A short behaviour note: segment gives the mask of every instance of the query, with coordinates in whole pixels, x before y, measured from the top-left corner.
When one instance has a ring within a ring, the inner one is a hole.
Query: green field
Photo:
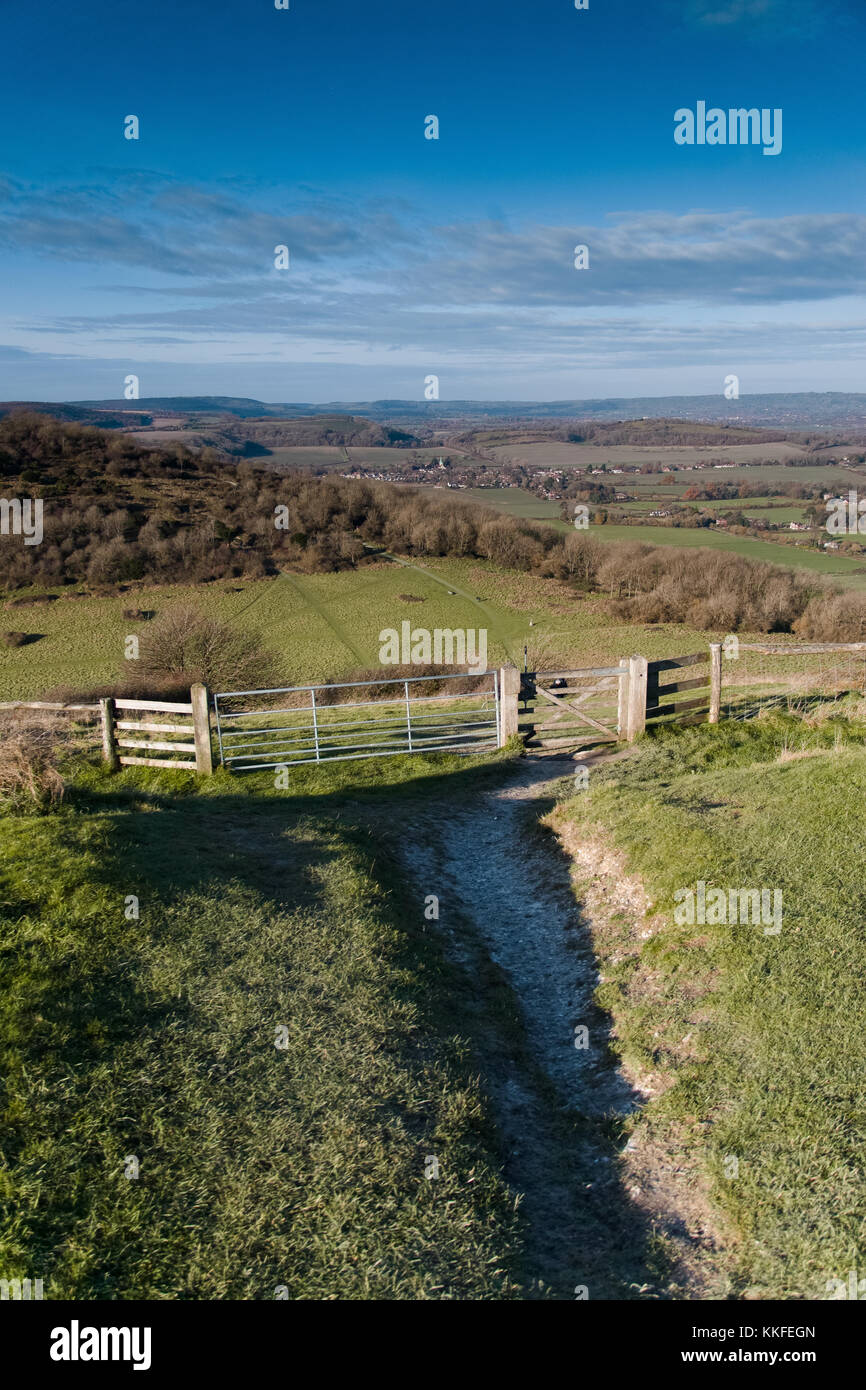
[[[610,503],[613,510],[647,515],[651,510],[677,502],[679,506],[697,511],[722,512],[736,510],[750,517],[761,518],[774,523],[802,519],[806,509],[806,502],[793,502],[790,498],[779,495],[760,497],[725,499],[687,500],[672,494],[664,499],[643,498],[632,501]]]
[[[652,510],[676,501],[682,506],[697,511],[723,512],[733,510],[742,511],[744,515],[780,524],[802,520],[805,514],[805,503],[792,503],[789,498],[771,495],[756,498],[725,500],[716,499],[703,501],[683,500],[680,492],[665,489],[666,496],[608,503],[611,510],[646,515]],[[444,493],[450,500],[465,501],[494,508],[508,515],[562,525],[562,508],[559,502],[538,497],[524,489],[516,487],[466,488],[454,489],[422,487],[422,491],[435,495]],[[625,490],[638,491],[641,479],[616,480]]]
[[[591,527],[589,534],[603,541],[637,541],[663,546],[707,547],[729,551],[751,559],[785,567],[808,569],[845,587],[859,590],[866,589],[866,559],[857,559],[795,545],[753,539],[747,536],[730,535],[716,528],[679,528],[652,526],[607,524]]]
[[[425,785],[435,789],[446,775],[484,777],[470,761],[439,757],[317,770],[282,796],[264,779],[215,778],[205,787],[183,773],[127,771],[116,776],[70,763],[73,797],[50,815],[0,815],[0,986],[0,1048],[4,1061],[0,1266],[4,1278],[43,1277],[46,1299],[467,1300],[534,1297],[522,1256],[516,1194],[509,1189],[472,1056],[473,980],[446,962],[406,883],[369,827],[383,815],[406,817]],[[124,915],[130,892],[139,900],[138,918]],[[438,1160],[435,1182],[426,1169],[429,1154]]]
[[[651,658],[704,648],[714,636],[675,624],[644,626],[618,622],[606,614],[601,599],[580,597],[559,581],[500,569],[487,561],[438,559],[415,565],[380,562],[332,575],[291,576],[234,585],[170,586],[139,589],[115,598],[59,598],[55,603],[3,611],[3,626],[44,634],[37,642],[14,649],[0,646],[0,699],[38,699],[57,687],[78,689],[115,684],[125,669],[123,658],[125,636],[146,633],[147,624],[123,619],[122,610],[132,605],[160,613],[173,604],[186,603],[258,634],[275,656],[286,684],[337,679],[359,669],[380,668],[379,633],[409,620],[415,627],[487,629],[489,663],[511,660],[522,667],[524,645],[528,645],[530,666],[606,664],[639,649]],[[423,603],[403,601],[401,593],[424,599]]]
[[[125,637],[146,634],[147,624],[123,618],[121,610],[132,605],[160,613],[172,605],[185,603],[257,634],[274,655],[285,684],[335,680],[358,670],[381,668],[379,633],[409,620],[415,627],[487,630],[489,665],[512,661],[522,667],[526,645],[530,667],[545,668],[606,664],[639,650],[650,658],[698,650],[725,634],[701,632],[676,624],[646,625],[619,623],[606,614],[603,599],[580,596],[560,581],[503,569],[480,560],[430,559],[423,563],[378,561],[354,570],[322,575],[285,574],[276,579],[195,586],[140,587],[113,598],[60,596],[56,602],[2,611],[2,627],[41,635],[38,641],[13,649],[0,645],[0,700],[40,698],[57,688],[80,691],[116,683],[127,670],[123,659]],[[612,525],[591,528],[590,534],[601,541],[624,540],[666,545],[713,546],[759,560],[804,567],[853,588],[866,588],[866,565],[843,557],[726,535],[715,531]],[[403,594],[424,602],[405,602]]]
[[[620,482],[626,482],[628,488],[636,491],[644,489],[660,492],[673,485],[676,490],[713,483],[787,484],[796,483],[819,483],[825,485],[827,491],[847,491],[848,487],[862,486],[866,476],[862,471],[830,465],[806,464],[795,467],[786,467],[780,464],[770,464],[760,467],[738,467],[730,469],[676,470],[670,474],[615,475]]]
[[[731,551],[751,559],[785,567],[808,569],[846,588],[866,589],[866,560],[815,550],[803,545],[753,539],[747,536],[729,535],[718,529],[675,527],[656,525],[620,525],[609,523],[590,527],[589,534],[601,541],[633,541],[665,546],[706,547]],[[570,532],[571,526],[560,518],[560,503],[540,499],[520,488],[448,490],[447,495],[486,505],[510,515],[539,520],[562,531]],[[755,511],[754,515],[785,521],[801,519],[802,507],[789,506]],[[696,508],[704,507],[725,510],[737,507],[739,502],[693,503]],[[652,503],[613,503],[610,508],[648,508]]]
[[[594,939],[604,980],[596,998],[614,1017],[615,1049],[633,1076],[651,1079],[652,1095],[633,1142],[661,1143],[699,1164],[723,1222],[723,1240],[736,1267],[735,1286],[750,1298],[827,1299],[827,1282],[864,1265],[862,1153],[864,1045],[864,921],[866,893],[858,847],[866,836],[866,725],[838,717],[808,722],[776,714],[747,723],[684,731],[645,743],[633,758],[590,777],[590,790],[559,806],[558,819],[582,842],[588,838],[621,855],[608,890],[626,873],[638,872],[650,898],[646,915],[633,921],[615,911],[598,923]],[[737,920],[724,925],[676,924],[674,894],[703,880],[709,887],[764,887],[782,893],[780,933]]]
[[[771,524],[778,525],[786,525],[792,521],[803,521],[805,517],[805,506],[793,504],[787,505],[781,504],[768,507],[759,507],[748,501],[744,501],[741,508],[745,516],[752,519],[764,520]]]
[[[537,497],[532,493],[518,487],[439,488],[422,485],[421,490],[435,496],[444,496],[450,501],[464,501],[493,508],[513,516],[555,522],[561,520],[561,506],[558,502]]]
[[[743,463],[766,459],[779,460],[803,458],[807,452],[803,446],[787,442],[731,445],[719,444],[698,447],[686,446],[606,445],[571,443],[556,441],[506,444],[495,446],[490,450],[499,459],[509,462],[526,462],[535,467],[600,467],[603,462],[611,467],[625,465],[637,466],[657,461],[674,467],[705,462],[712,459]],[[790,478],[795,470],[780,468],[781,475]],[[736,470],[727,470],[722,476],[732,475]],[[754,477],[754,470],[746,470]]]

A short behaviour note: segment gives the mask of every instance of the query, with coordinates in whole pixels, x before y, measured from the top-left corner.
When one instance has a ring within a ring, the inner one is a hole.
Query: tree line
[[[835,591],[815,576],[717,551],[663,548],[640,543],[600,541],[587,531],[568,532],[461,501],[384,484],[297,473],[280,476],[247,462],[229,466],[206,450],[194,454],[180,445],[146,450],[127,437],[33,415],[11,415],[0,422],[0,490],[4,496],[44,497],[44,541],[29,547],[14,535],[0,537],[0,585],[9,592],[24,587],[83,586],[97,592],[124,582],[199,583],[228,578],[259,578],[287,569],[310,573],[348,569],[371,563],[382,550],[415,557],[476,557],[509,569],[557,579],[578,590],[603,596],[616,616],[635,623],[680,622],[711,631],[797,632],[814,640],[847,641],[866,639],[866,597]]]

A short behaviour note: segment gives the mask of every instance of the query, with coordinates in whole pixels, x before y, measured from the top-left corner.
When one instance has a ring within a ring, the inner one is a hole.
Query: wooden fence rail
[[[709,651],[649,662],[646,701],[644,712],[644,727],[670,721],[680,725],[702,722],[706,719],[710,722],[717,722],[720,703],[721,681],[721,644],[711,644]],[[662,684],[661,677],[668,673],[706,664],[709,670],[699,675],[682,680],[675,679]],[[672,698],[687,692],[691,697],[685,700]],[[704,691],[696,699],[690,693],[697,690]]]
[[[565,750],[589,742],[635,741],[649,728],[719,721],[722,689],[722,643],[713,642],[703,651],[650,661],[641,654],[621,659],[616,666],[585,668],[571,671],[521,672],[511,664],[498,672],[499,722],[496,739],[501,747],[514,735],[528,739],[528,746]],[[192,685],[188,703],[106,697],[97,704],[66,704],[44,701],[0,702],[0,710],[28,709],[84,715],[100,723],[104,759],[111,768],[134,765],[187,769],[210,775],[213,771],[209,692],[203,684]],[[739,650],[784,657],[846,652],[866,655],[866,642],[799,645],[739,642]],[[592,715],[586,704],[595,699]]]
[[[133,765],[193,770],[210,776],[213,770],[207,688],[200,684],[191,686],[189,702],[178,702],[109,698],[100,700],[104,759],[112,767]],[[189,723],[163,722],[152,719],[117,719],[117,711],[151,714],[190,715]],[[193,758],[157,757],[151,755],[164,753],[179,754],[194,754]],[[165,735],[189,735],[186,742]],[[164,738],[154,738],[153,734],[162,734]]]
[[[618,666],[562,671],[523,673],[521,684],[523,701],[535,703],[535,712],[526,716],[530,723],[527,746],[557,747],[602,739],[633,742],[651,726],[668,723],[718,722],[721,697],[721,643],[712,643],[707,651],[651,661],[639,654],[620,661]],[[502,729],[516,730],[518,714],[515,668],[503,668],[501,687],[503,692]],[[706,665],[707,671],[684,679],[662,680],[669,673]],[[584,702],[601,696],[606,707],[597,714],[589,715]],[[538,712],[542,706],[553,706],[554,714],[545,721]],[[698,698],[680,699],[674,697],[700,691]],[[515,678],[509,679],[508,672],[515,672]]]
[[[209,776],[213,771],[208,690],[203,684],[191,686],[189,703],[108,697],[95,704],[69,704],[41,701],[13,701],[0,704],[0,710],[30,709],[48,712],[86,714],[99,719],[103,758],[111,770],[121,766],[136,765],[192,770]],[[150,718],[140,719],[118,718],[118,712],[151,714],[188,715],[188,722],[167,722]],[[194,758],[154,757],[149,755],[161,753],[176,754],[193,754]],[[188,735],[188,741],[180,741],[167,735]]]

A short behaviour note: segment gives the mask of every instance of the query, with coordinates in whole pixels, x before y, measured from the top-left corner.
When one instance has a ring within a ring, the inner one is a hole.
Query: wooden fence
[[[718,724],[722,707],[723,672],[722,643],[712,643],[704,651],[652,661],[637,654],[615,666],[551,672],[521,672],[513,665],[498,671],[498,729],[494,720],[495,741],[502,747],[512,736],[522,737],[528,748],[568,748],[596,742],[633,742],[649,729],[706,722]],[[189,703],[107,698],[96,704],[62,704],[14,701],[0,704],[0,710],[24,709],[75,714],[100,722],[104,760],[113,768],[135,765],[186,769],[209,775],[213,771],[209,692],[203,684],[191,686]],[[856,688],[866,695],[866,642],[829,644],[738,643],[744,657],[760,654],[771,658],[778,673],[774,683],[802,693],[804,678],[813,681],[815,692]],[[743,680],[738,669],[741,660],[724,665],[725,718],[748,718],[760,708],[759,699],[730,699],[735,690],[754,691],[766,682],[763,674]],[[835,663],[847,657],[848,667],[834,686],[825,673],[805,671],[810,661],[829,654]],[[798,675],[785,670],[791,657],[802,659]],[[777,667],[775,658],[787,659]]]
[[[675,723],[679,726],[702,722],[717,723],[719,718],[721,687],[721,644],[713,643],[708,651],[648,663],[646,700],[643,725],[657,726],[664,723]],[[699,667],[707,667],[697,674],[662,684],[662,678],[670,672],[693,669]],[[683,701],[673,698],[687,692],[689,698]],[[693,696],[693,691],[701,691],[699,695]]]
[[[562,748],[582,742],[635,741],[647,728],[669,723],[678,725],[701,722],[718,723],[721,697],[721,644],[713,643],[707,651],[654,661],[638,655],[620,661],[619,666],[551,672],[524,672],[517,683],[506,679],[509,668],[504,668],[500,684],[503,695],[503,726],[524,734],[526,747]],[[700,667],[707,667],[698,674],[662,683],[668,673]],[[518,698],[524,703],[522,713],[518,708]],[[674,698],[686,693],[687,700]]]
[[[208,690],[203,684],[191,686],[189,703],[119,698],[103,698],[96,704],[63,704],[47,702],[11,702],[0,705],[0,709],[30,709],[39,711],[87,715],[100,721],[103,759],[112,770],[131,765],[193,770],[208,775],[213,771]],[[143,715],[143,718],[128,718],[130,714]],[[168,721],[159,716],[174,716]],[[179,716],[189,717],[180,723]]]
[[[618,666],[586,668],[569,671],[546,671],[524,672],[520,677],[518,727],[527,748],[562,748],[591,737],[593,741],[615,741],[620,737],[623,718],[623,692],[626,688],[628,662],[621,662]]]
[[[777,640],[761,642],[726,642],[724,652],[722,717],[739,719],[752,717],[763,709],[776,708],[803,710],[813,703],[823,703],[828,699],[838,699],[848,693],[866,697],[866,642],[836,643],[795,643]]]

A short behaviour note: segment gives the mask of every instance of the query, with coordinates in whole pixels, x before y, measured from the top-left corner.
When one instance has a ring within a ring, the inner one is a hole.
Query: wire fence
[[[866,698],[866,643],[814,645],[781,641],[764,644],[740,642],[724,651],[722,657],[721,718],[751,718],[763,710],[780,709],[790,712],[806,712],[817,705]]]

